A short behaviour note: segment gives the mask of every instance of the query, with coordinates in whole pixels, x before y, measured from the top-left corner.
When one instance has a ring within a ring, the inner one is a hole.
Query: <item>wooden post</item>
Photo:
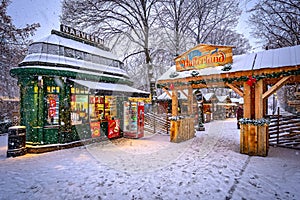
[[[244,96],[243,94],[244,102],[244,118],[251,118],[251,88],[248,84],[244,83]],[[241,125],[240,134],[240,152],[246,154],[248,153],[248,145],[249,147],[248,135],[250,131],[248,125]]]
[[[263,99],[263,105],[264,103],[263,108],[264,108],[263,113],[264,116],[268,114],[268,98],[264,98],[266,99]],[[264,83],[263,86],[263,92],[265,93],[268,89],[268,85]]]
[[[263,95],[264,89],[264,85],[263,80],[260,80],[256,83],[255,88],[255,119],[260,119],[264,117],[264,101],[262,97]],[[263,126],[256,126],[257,132],[256,131],[257,139],[257,155],[264,156],[268,155],[267,154],[267,149],[268,143],[267,138],[267,133],[266,131],[267,127]]]
[[[241,126],[240,145],[240,152],[246,154],[250,155],[263,156],[267,156],[268,146],[267,125],[260,126],[252,124],[244,124]],[[244,118],[248,118],[254,120],[262,119],[264,116],[264,101],[263,96],[264,88],[264,84],[263,80],[259,80],[252,86],[247,85],[249,84],[244,83]]]
[[[251,118],[251,88],[245,81],[244,86],[244,96],[243,94],[244,100],[244,118]]]
[[[263,118],[263,110],[264,112],[263,103],[263,97],[262,99],[263,91],[263,80],[259,80],[255,85],[255,119],[258,119]]]
[[[192,87],[189,87],[188,90],[188,114],[190,117],[193,113],[193,91]]]
[[[175,88],[172,92],[172,116],[174,117],[178,115],[178,92]],[[170,136],[170,141],[172,142],[176,142],[176,140],[178,136],[178,125],[179,121],[175,121],[173,120],[171,121]]]
[[[177,116],[178,114],[178,90],[174,89],[172,92],[172,116]]]

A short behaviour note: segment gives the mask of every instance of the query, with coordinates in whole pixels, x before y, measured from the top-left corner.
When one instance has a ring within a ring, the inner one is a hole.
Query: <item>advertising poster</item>
[[[108,123],[108,136],[106,136],[110,139],[111,138],[119,137],[120,133],[120,120],[109,120]]]
[[[100,122],[90,122],[90,126],[92,135],[92,138],[99,137],[100,137]]]

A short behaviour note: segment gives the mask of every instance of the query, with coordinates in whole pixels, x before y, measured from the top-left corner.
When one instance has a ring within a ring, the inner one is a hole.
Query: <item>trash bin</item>
[[[7,153],[7,157],[13,157],[20,156],[26,154],[26,127],[24,126],[12,126],[14,127],[9,127],[8,132],[8,142]]]

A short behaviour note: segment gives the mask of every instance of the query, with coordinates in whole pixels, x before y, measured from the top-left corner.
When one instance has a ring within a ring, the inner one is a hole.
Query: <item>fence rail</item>
[[[149,112],[147,113],[145,113],[145,131],[151,134],[157,134],[155,133],[164,134],[169,134],[170,128],[170,122],[168,119],[169,116],[165,115],[167,114],[160,114],[160,115]]]
[[[270,116],[271,124],[270,122],[269,129],[269,144],[272,146],[279,146],[291,148],[300,149],[300,117],[296,115],[288,116],[284,116],[279,114],[279,113],[276,115]]]

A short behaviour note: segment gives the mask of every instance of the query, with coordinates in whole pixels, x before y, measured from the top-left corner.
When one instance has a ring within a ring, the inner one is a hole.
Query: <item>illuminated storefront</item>
[[[37,145],[63,143],[92,138],[113,138],[122,136],[125,118],[124,113],[124,104],[131,98],[147,98],[149,93],[131,87],[132,83],[123,67],[123,63],[103,45],[103,41],[93,36],[66,26],[61,25],[61,31],[52,30],[51,35],[32,43],[29,47],[28,54],[17,68],[11,69],[11,75],[18,78],[20,89],[20,102],[21,124],[26,126],[27,135],[26,138],[28,144],[35,144]]]

